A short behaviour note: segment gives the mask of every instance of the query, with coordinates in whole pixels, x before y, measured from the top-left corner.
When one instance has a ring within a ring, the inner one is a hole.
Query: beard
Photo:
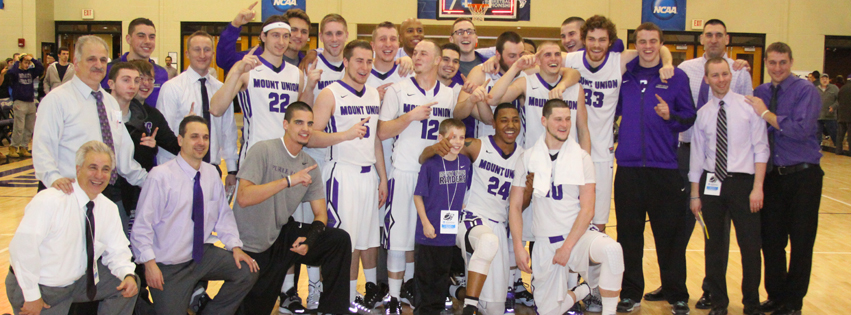
[[[505,60],[501,58],[499,59],[499,63],[500,69],[501,69],[503,73],[508,71],[510,69],[510,65],[509,65],[504,61]]]
[[[548,129],[547,128],[547,133],[548,133],[554,138],[559,141],[563,142],[567,140],[567,136],[566,136],[563,138],[559,138],[556,133],[553,132]]]

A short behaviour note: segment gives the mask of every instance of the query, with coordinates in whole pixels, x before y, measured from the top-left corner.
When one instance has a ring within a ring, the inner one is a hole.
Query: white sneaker
[[[315,284],[310,282],[309,286],[309,293],[307,297],[307,302],[306,309],[314,310],[318,308],[320,296],[323,289],[321,281]]]

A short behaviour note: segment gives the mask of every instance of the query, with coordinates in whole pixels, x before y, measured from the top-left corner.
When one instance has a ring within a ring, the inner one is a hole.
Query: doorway
[[[75,50],[75,44],[80,37],[87,35],[94,35],[99,37],[105,41],[109,48],[108,55],[112,59],[120,58],[121,48],[122,22],[118,21],[56,21],[55,25],[56,43],[58,47],[65,47],[69,49],[69,60],[73,61]]]
[[[848,75],[851,74],[851,36],[825,36],[825,48],[823,70],[831,76],[831,80],[835,80],[837,75],[842,75],[847,82],[848,78]]]

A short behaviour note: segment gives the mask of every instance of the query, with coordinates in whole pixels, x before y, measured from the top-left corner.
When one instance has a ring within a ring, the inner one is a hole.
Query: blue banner
[[[649,22],[653,22],[663,30],[672,31],[684,31],[686,24],[686,0],[642,0],[642,23]]]
[[[2,0],[0,0],[0,9],[4,9],[4,1]]]
[[[280,15],[284,13],[288,10],[292,8],[298,8],[306,11],[306,0],[261,0],[262,15],[262,21],[265,21],[269,17],[273,15]]]

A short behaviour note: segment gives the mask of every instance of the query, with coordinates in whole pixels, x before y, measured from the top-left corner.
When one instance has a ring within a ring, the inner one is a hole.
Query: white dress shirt
[[[87,263],[85,222],[87,209],[86,205],[90,200],[78,183],[72,183],[74,191],[71,195],[54,188],[49,188],[38,193],[26,207],[23,218],[9,246],[10,262],[26,301],[34,301],[41,297],[39,286],[62,287],[70,285],[85,275]],[[95,219],[94,250],[95,259],[102,258],[102,263],[109,268],[112,275],[123,280],[125,276],[134,274],[135,266],[131,261],[131,254],[128,241],[122,229],[117,206],[101,193],[94,200],[93,214]]]
[[[697,113],[697,117],[693,127],[694,131],[690,148],[690,158],[689,181],[699,183],[704,170],[715,173],[717,122],[720,101],[724,101],[724,105],[727,121],[727,173],[740,173],[755,174],[755,163],[767,163],[769,156],[769,149],[766,124],[759,116],[755,114],[750,105],[745,102],[744,96],[733,92],[728,92],[723,99],[719,99],[710,93],[709,100]]]
[[[203,105],[201,93],[200,76],[192,67],[162,85],[157,103],[157,107],[161,112],[172,130],[178,132],[180,123],[188,113],[194,101],[194,114],[203,117]],[[234,114],[233,104],[232,103],[221,117],[210,116],[210,163],[218,166],[223,158],[226,162],[228,171],[236,171],[238,155],[237,138],[237,129]],[[213,77],[208,73],[206,79],[207,94],[210,99],[224,84]],[[157,157],[158,164],[162,164],[175,158],[173,154],[164,150],[159,150]]]
[[[684,61],[677,67],[685,72],[689,78],[689,84],[694,102],[696,108],[700,108],[703,104],[698,104],[698,100],[701,82],[704,82],[706,57],[705,54],[700,57]],[[753,82],[750,74],[746,69],[742,69],[735,71],[732,67],[735,61],[727,56],[726,52],[723,57],[729,64],[732,77],[730,85],[730,91],[743,95],[753,96]],[[685,131],[680,133],[679,141],[686,142],[691,142],[693,130],[693,127]],[[708,97],[711,97],[712,92],[710,87]]]
[[[92,140],[103,141],[95,97],[91,94],[93,90],[76,76],[71,81],[58,87],[45,96],[38,108],[33,140],[33,163],[37,178],[48,188],[56,180],[63,177],[76,178],[76,152],[85,143]],[[148,173],[133,159],[135,147],[123,122],[120,108],[116,100],[99,85],[98,90],[103,94],[103,101],[111,129],[116,157],[116,171],[132,185],[141,187]]]

